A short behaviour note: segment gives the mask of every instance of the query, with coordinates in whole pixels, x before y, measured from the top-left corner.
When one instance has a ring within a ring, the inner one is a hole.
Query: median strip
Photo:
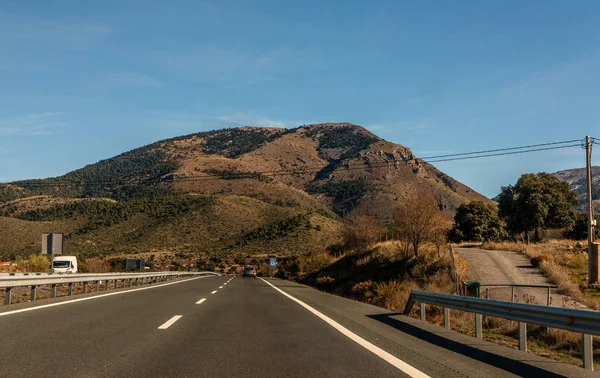
[[[167,329],[182,317],[182,315],[175,315],[169,320],[160,326],[159,325],[158,329],[163,330]]]
[[[290,295],[264,279],[260,278],[263,281],[285,296],[297,303],[324,321],[344,335],[361,346],[379,357],[411,377],[416,378],[429,378],[429,376],[389,353],[364,339],[354,333],[332,319],[321,313],[312,307]]]

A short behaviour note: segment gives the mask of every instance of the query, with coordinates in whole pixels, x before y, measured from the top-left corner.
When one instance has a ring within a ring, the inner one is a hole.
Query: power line
[[[435,160],[433,161],[429,160],[426,162],[431,163],[442,162],[459,160],[463,160],[479,158],[499,156],[511,155],[527,153],[541,151],[545,151],[559,149],[575,147],[580,147],[580,144],[572,144],[570,145],[558,146],[542,148],[529,150],[517,151],[501,153],[489,154],[475,156],[471,156],[456,158]]]
[[[484,154],[496,152],[526,149],[555,145],[566,144],[578,142],[581,142],[581,140],[568,140],[566,141],[554,142],[515,147],[487,150],[472,152],[451,154],[434,156],[426,157],[420,159],[424,160],[428,160],[441,158],[461,156],[471,155]]]
[[[563,141],[508,148],[494,149],[463,153],[441,155],[414,159],[423,161],[427,163],[433,163],[511,155],[568,148],[581,146],[581,140],[573,140],[569,141]],[[304,175],[309,174],[314,175],[324,170],[327,166],[322,167],[308,167],[292,169],[285,169],[269,171],[243,172],[233,172],[226,177],[218,176],[203,176],[181,177],[177,178],[177,182],[188,181],[219,180],[238,179],[247,179],[293,175]],[[65,187],[113,185],[141,185],[151,183],[165,182],[164,176],[155,177],[137,178],[133,180],[129,178],[120,180],[76,181],[67,181],[60,179],[54,182],[50,181],[41,181],[21,184],[26,188],[59,187]],[[395,166],[398,161],[386,161],[372,163],[366,162],[362,162],[360,166],[347,166],[345,171],[363,170],[386,167]]]

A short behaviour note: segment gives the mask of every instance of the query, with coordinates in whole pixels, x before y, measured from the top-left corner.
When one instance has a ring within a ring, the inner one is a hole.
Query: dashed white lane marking
[[[182,315],[176,315],[174,316],[166,322],[157,328],[162,330],[167,329],[182,317]]]
[[[224,286],[220,286],[219,289],[222,289],[223,287]]]
[[[210,293],[213,294],[217,293],[217,290],[213,291]]]
[[[429,376],[417,369],[364,339],[354,333],[332,319],[321,313],[310,306],[280,289],[264,279],[259,278],[285,296],[297,303],[324,321],[344,335],[387,362],[411,377],[416,378],[430,378]]]
[[[19,313],[32,311],[46,308],[64,305],[71,303],[86,301],[116,295],[120,295],[133,292],[153,289],[161,287],[166,286],[182,283],[188,281],[204,278],[208,278],[210,276],[205,276],[201,277],[197,277],[163,284],[144,287],[121,291],[103,294],[96,295],[88,297],[70,300],[33,307],[10,311],[2,312],[0,313],[0,317],[14,314]]]
[[[223,284],[226,285],[227,285],[227,281],[226,283]]]
[[[196,302],[196,304],[200,304],[204,302],[205,300],[206,302],[206,298],[204,298],[200,299],[200,300]]]

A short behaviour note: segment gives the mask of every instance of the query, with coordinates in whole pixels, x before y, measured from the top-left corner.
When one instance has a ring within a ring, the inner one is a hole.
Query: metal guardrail
[[[17,287],[31,287],[30,301],[36,301],[38,287],[50,285],[52,298],[56,297],[56,291],[57,285],[68,284],[68,296],[73,295],[73,283],[82,283],[82,293],[87,293],[88,284],[92,283],[95,287],[95,291],[100,291],[100,285],[104,283],[105,290],[109,290],[111,282],[113,283],[113,288],[118,288],[119,280],[122,284],[121,287],[139,286],[178,278],[188,276],[205,276],[209,275],[220,276],[220,274],[212,272],[153,272],[149,273],[107,273],[85,274],[36,274],[34,273],[18,275],[0,275],[0,288],[5,288],[5,296],[4,305],[11,305],[12,290]]]
[[[489,290],[487,289],[494,288],[504,288],[508,287],[511,288],[511,302],[514,302],[515,294],[515,288],[527,288],[542,289],[546,289],[546,303],[549,307],[551,303],[551,289],[555,289],[559,287],[552,285],[538,285],[516,284],[482,284],[481,286],[486,288],[485,293],[485,298],[489,300]]]
[[[482,315],[498,317],[519,322],[519,350],[527,352],[527,324],[534,324],[581,333],[583,338],[583,360],[584,368],[593,370],[593,358],[592,335],[600,336],[600,312],[588,310],[569,309],[539,305],[501,301],[455,295],[412,290],[403,313],[408,316],[416,302],[420,303],[421,320],[426,321],[425,310],[426,304],[439,306],[443,308],[444,322],[444,327],[450,330],[450,318],[449,309],[475,313],[475,336],[482,340]]]

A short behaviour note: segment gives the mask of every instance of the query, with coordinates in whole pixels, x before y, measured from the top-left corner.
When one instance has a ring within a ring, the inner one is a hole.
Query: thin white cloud
[[[5,118],[0,118],[0,136],[32,136],[49,135],[61,133],[66,124],[60,117],[60,113],[50,112],[44,113],[28,114],[20,116]]]
[[[140,73],[134,72],[123,72],[119,73],[112,74],[107,77],[107,85],[111,88],[120,88],[143,87],[159,87],[163,84],[158,80],[146,75]]]
[[[106,24],[94,21],[59,21],[46,19],[18,14],[14,14],[0,11],[0,41],[13,41],[19,43],[23,43],[27,41],[46,43],[57,43],[64,47],[81,48],[86,48],[91,41],[100,38],[108,36],[112,33],[112,29]]]
[[[150,58],[159,68],[171,74],[184,76],[200,81],[229,81],[244,84],[259,84],[265,81],[269,81],[282,74],[325,68],[329,64],[322,59],[312,57],[307,53],[302,53],[285,47],[265,52],[256,53],[233,48],[229,49],[212,46],[202,46],[183,51],[163,51],[152,54]]]
[[[214,117],[219,121],[227,124],[231,124],[237,126],[255,126],[270,127],[285,128],[287,124],[285,121],[272,119],[266,116],[259,115],[249,112],[242,112],[229,115],[225,115]]]
[[[428,123],[424,122],[413,122],[415,123],[407,122],[397,122],[393,123],[385,123],[373,124],[366,126],[367,129],[374,132],[379,131],[401,131],[420,132],[424,132],[430,127]]]

